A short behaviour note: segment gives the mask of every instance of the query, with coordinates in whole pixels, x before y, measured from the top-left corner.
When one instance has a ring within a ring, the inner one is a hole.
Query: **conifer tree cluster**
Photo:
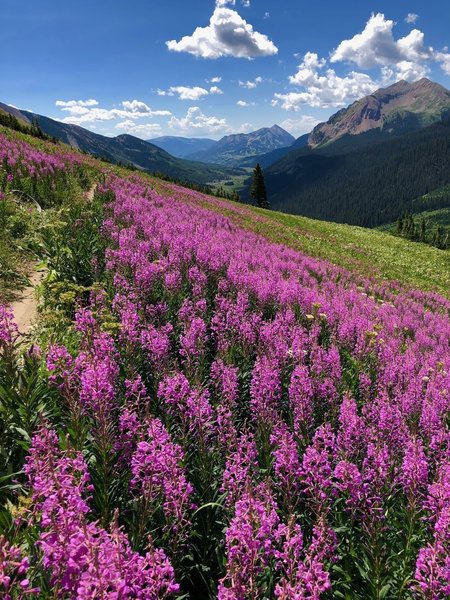
[[[408,213],[398,218],[397,222],[396,233],[401,236],[413,241],[417,241],[431,245],[441,249],[450,249],[450,235],[449,230],[441,226],[437,226],[431,227],[424,217],[416,220],[411,213]]]

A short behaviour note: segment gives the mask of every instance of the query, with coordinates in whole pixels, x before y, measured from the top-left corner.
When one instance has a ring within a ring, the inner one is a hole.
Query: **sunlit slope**
[[[377,230],[328,222],[266,210],[206,196],[202,196],[204,205],[228,216],[237,224],[262,235],[275,242],[284,244],[311,256],[324,259],[365,276],[372,276],[380,280],[391,280],[427,291],[435,291],[450,298],[450,252],[437,249],[420,243],[408,241]],[[173,187],[163,182],[155,181],[156,186],[160,192],[173,194]],[[179,187],[179,194],[190,196],[190,192],[184,192]]]

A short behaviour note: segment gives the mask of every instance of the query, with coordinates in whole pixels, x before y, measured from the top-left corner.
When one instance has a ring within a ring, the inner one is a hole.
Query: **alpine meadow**
[[[450,598],[450,67],[449,3],[413,0],[402,8],[384,0],[311,5],[291,0],[227,0],[108,3],[1,0],[0,117],[0,598],[7,600],[444,600]]]

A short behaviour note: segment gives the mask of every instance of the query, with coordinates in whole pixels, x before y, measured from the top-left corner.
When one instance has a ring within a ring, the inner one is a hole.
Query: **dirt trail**
[[[33,271],[29,277],[30,285],[23,289],[18,298],[12,305],[15,321],[22,336],[29,334],[32,327],[37,318],[37,305],[36,288],[42,281],[45,275],[45,269],[38,271]],[[97,184],[95,183],[86,194],[86,198],[90,203],[93,200]]]
[[[37,300],[35,288],[40,284],[45,274],[44,270],[38,272],[34,271],[29,277],[31,285],[27,287],[21,292],[19,297],[12,305],[15,321],[16,322],[21,335],[28,335],[37,316]]]

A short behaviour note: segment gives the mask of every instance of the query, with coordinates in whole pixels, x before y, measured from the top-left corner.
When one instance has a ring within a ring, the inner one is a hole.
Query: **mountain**
[[[271,206],[279,210],[321,219],[372,227],[393,221],[405,211],[414,212],[414,199],[450,183],[450,91],[426,79],[411,84],[401,81],[362,99],[335,114],[325,123],[318,125],[308,137],[307,144],[300,138],[280,160],[268,165],[265,171],[265,180]],[[436,210],[450,206],[449,196],[432,195],[426,210]]]
[[[292,145],[279,148],[266,153],[241,159],[239,162],[239,167],[254,167],[255,163],[259,163],[262,168],[266,168],[278,161],[291,152],[297,149],[307,146],[309,134],[304,134],[295,140]]]
[[[157,146],[176,157],[184,158],[189,155],[199,152],[205,152],[212,146],[216,144],[216,140],[205,138],[189,138],[177,136],[163,136],[147,140],[148,142]]]
[[[387,139],[380,139],[376,131],[356,136],[348,134],[330,145],[314,149],[303,148],[290,153],[265,171],[265,181],[271,206],[275,209],[320,219],[370,227],[393,221],[404,212],[411,211],[414,199],[450,183],[450,119],[422,129]],[[450,206],[450,198],[437,196],[429,207],[435,209]],[[352,149],[352,139],[361,137],[367,135],[372,142]]]
[[[106,159],[114,163],[119,163],[132,166],[151,173],[160,172],[170,177],[203,185],[227,179],[236,174],[236,169],[229,169],[216,165],[208,165],[194,161],[181,159],[173,156],[155,145],[130,135],[122,134],[112,138],[95,133],[76,125],[60,122],[47,117],[23,110],[19,110],[4,104],[0,103],[0,109],[4,112],[11,114],[25,123],[37,123],[43,132],[75,148]]]
[[[308,145],[314,148],[332,143],[344,135],[357,135],[376,129],[388,135],[396,134],[418,129],[450,117],[450,92],[442,86],[424,78],[412,84],[402,80],[386,88],[380,89],[334,114],[327,122],[317,125],[310,134],[308,140]]]
[[[247,164],[249,158],[258,156],[283,147],[291,146],[295,139],[292,135],[277,125],[268,128],[262,128],[256,131],[246,134],[234,134],[225,136],[218,141],[206,151],[189,155],[189,158],[206,162],[232,166],[240,166],[244,158]]]

